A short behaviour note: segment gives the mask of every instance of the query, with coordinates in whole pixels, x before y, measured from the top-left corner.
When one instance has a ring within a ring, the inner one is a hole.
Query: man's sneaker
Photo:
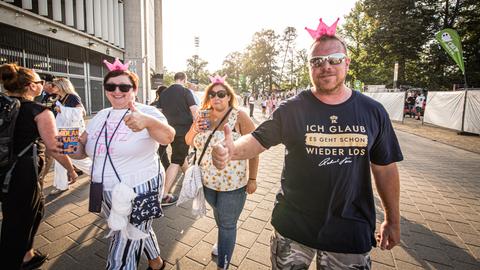
[[[177,202],[178,198],[176,195],[172,194],[166,194],[162,199],[161,205],[164,206],[169,206],[175,204]]]
[[[211,252],[213,256],[218,256],[218,246],[216,242],[212,247],[212,251]]]

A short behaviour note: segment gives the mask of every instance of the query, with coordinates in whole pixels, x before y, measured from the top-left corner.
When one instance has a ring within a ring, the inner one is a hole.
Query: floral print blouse
[[[212,163],[212,159],[211,154],[212,150],[212,146],[224,140],[224,132],[220,127],[212,137],[212,138],[202,159],[200,166],[202,173],[202,179],[203,185],[213,190],[220,191],[232,191],[244,187],[247,183],[247,160],[231,160],[223,170],[218,170]],[[208,131],[199,133],[194,137],[194,145],[197,150],[197,157],[199,157],[203,150],[203,148],[208,137],[212,131]],[[228,124],[232,132],[233,139],[236,140],[242,135],[234,130],[237,120],[239,111],[234,108],[228,117]]]

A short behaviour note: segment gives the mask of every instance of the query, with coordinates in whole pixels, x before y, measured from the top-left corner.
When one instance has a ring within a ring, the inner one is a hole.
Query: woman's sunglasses
[[[43,86],[45,83],[45,81],[43,80],[39,80],[41,81],[34,81],[31,83],[39,84]]]
[[[104,89],[109,92],[113,92],[116,90],[117,86],[120,91],[125,93],[130,91],[133,87],[133,85],[127,84],[104,84]]]
[[[227,96],[229,94],[225,91],[221,90],[222,91],[213,92],[215,91],[210,91],[208,95],[209,95],[210,98],[215,98],[213,97],[218,96],[218,98],[223,98]]]
[[[317,68],[322,66],[323,65],[327,62],[331,65],[337,65],[341,63],[346,59],[346,55],[343,53],[335,53],[325,56],[315,56],[311,58],[310,58],[309,62],[311,67],[313,68]]]

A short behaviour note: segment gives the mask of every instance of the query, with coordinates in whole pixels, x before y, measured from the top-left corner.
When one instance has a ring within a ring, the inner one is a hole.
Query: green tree
[[[383,68],[382,58],[378,57],[372,57],[375,52],[369,52],[369,44],[375,28],[379,24],[374,19],[366,14],[363,1],[358,1],[350,13],[346,16],[344,25],[340,32],[344,35],[347,45],[347,49],[351,60],[348,79],[351,81],[359,80],[368,84],[378,84],[386,82],[391,78],[391,70]]]
[[[305,89],[309,87],[310,85],[309,64],[308,57],[308,53],[306,49],[303,49],[296,52],[295,61],[294,75],[295,81],[295,88],[298,89]]]
[[[378,27],[373,28],[370,41],[367,45],[367,51],[370,57],[381,58],[384,66],[391,67],[389,70],[391,75],[387,81],[383,83],[390,84],[393,79],[393,67],[395,62],[399,62],[398,80],[399,84],[412,84],[407,79],[406,73],[413,72],[406,69],[408,61],[418,61],[418,57],[422,50],[422,44],[429,38],[429,34],[425,29],[425,22],[426,18],[422,15],[422,10],[416,1],[406,0],[393,0],[389,1],[379,0],[364,0],[365,13],[374,20],[374,23],[378,23]]]
[[[266,29],[256,32],[253,36],[252,42],[247,46],[245,54],[244,65],[244,73],[248,85],[252,90],[252,92],[258,92],[259,90],[266,91],[264,90],[272,91],[274,83],[279,84],[273,80],[277,77],[279,68],[276,59],[279,53],[277,46],[279,37],[274,30]]]
[[[170,71],[169,72],[165,66],[164,69],[164,74],[163,81],[163,85],[167,86],[167,87],[174,83],[174,73]]]
[[[228,54],[223,62],[222,69],[219,73],[222,75],[227,75],[227,82],[237,91],[246,91],[242,87],[240,77],[243,71],[243,57],[242,53],[238,52],[233,52]]]
[[[197,55],[193,55],[191,58],[187,59],[187,69],[186,73],[188,78],[191,79],[195,79],[199,80],[199,83],[208,83],[208,75],[209,73],[206,69],[208,62],[202,59]]]
[[[348,43],[348,50],[352,59],[349,73],[349,77],[363,81],[369,84],[384,84],[391,85],[393,77],[393,67],[395,62],[399,62],[399,83],[423,87],[433,90],[444,90],[451,89],[453,83],[463,83],[463,76],[455,64],[442,49],[434,38],[435,33],[445,28],[451,28],[456,29],[462,39],[467,77],[471,85],[480,86],[480,2],[473,0],[422,0],[418,1],[402,0],[381,1],[377,0],[359,0],[347,17],[342,31]]]

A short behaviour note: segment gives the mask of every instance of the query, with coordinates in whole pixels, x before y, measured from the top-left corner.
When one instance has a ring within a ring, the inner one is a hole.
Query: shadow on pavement
[[[378,248],[372,249],[372,259],[374,263],[378,263],[392,267],[399,269],[480,269],[480,263],[468,250],[461,247],[461,245],[465,246],[457,236],[451,235],[451,237],[444,237],[433,231],[425,225],[411,220],[401,215],[401,243],[390,251],[382,251]],[[383,211],[380,200],[376,196],[375,200],[377,212],[377,232],[383,220]]]

